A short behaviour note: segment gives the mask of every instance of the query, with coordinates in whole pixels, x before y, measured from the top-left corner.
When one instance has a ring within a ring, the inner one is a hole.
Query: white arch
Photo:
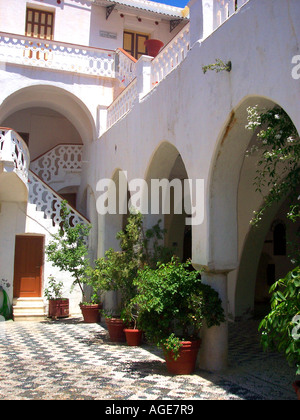
[[[53,109],[65,116],[74,126],[79,133],[84,143],[90,142],[96,139],[96,128],[91,113],[83,102],[73,94],[62,88],[54,86],[38,84],[19,89],[10,94],[3,102],[0,107],[0,124],[9,116],[15,112],[26,108],[37,107],[41,107]]]

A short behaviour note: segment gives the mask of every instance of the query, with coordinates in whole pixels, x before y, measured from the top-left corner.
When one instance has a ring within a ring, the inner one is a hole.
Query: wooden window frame
[[[53,40],[54,30],[54,12],[51,12],[46,10],[36,9],[31,7],[27,7],[26,11],[25,32],[26,36],[28,36],[33,37],[38,39]],[[38,36],[34,36],[34,25],[38,25]],[[34,18],[35,13],[39,14],[38,22],[34,22]],[[50,16],[52,17],[51,22],[51,24],[48,24],[48,17]],[[45,15],[45,23],[42,23],[42,16]],[[32,20],[29,20],[29,15],[30,11],[32,14]],[[41,32],[42,34],[41,28],[43,27],[44,29],[44,34],[42,37]],[[50,27],[50,37],[46,35]],[[30,24],[31,26],[31,31],[28,31],[28,28]]]
[[[124,30],[123,35],[123,49],[127,52],[132,56],[137,59],[139,58],[139,54],[140,55],[146,54],[146,48],[145,51],[139,51],[138,49],[138,45],[139,37],[141,37],[145,38],[145,40],[149,39],[149,35],[145,33],[142,33],[129,30]],[[132,39],[131,46],[131,50],[124,48],[124,34],[130,35]]]

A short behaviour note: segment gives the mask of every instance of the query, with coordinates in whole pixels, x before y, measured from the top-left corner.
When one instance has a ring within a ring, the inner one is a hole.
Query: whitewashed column
[[[227,367],[228,355],[228,334],[227,311],[227,273],[202,273],[201,277],[204,284],[210,285],[213,289],[217,291],[222,302],[222,304],[225,314],[226,321],[219,326],[215,326],[208,328],[204,325],[201,336],[202,341],[199,358],[199,365],[201,369],[212,371],[219,371]]]
[[[153,57],[142,55],[136,64],[137,86],[138,97],[140,101],[151,89],[151,73],[152,61]]]

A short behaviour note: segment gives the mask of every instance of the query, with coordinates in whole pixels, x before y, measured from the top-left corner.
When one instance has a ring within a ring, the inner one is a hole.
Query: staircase
[[[31,170],[29,170],[28,175],[29,196],[28,197],[27,209],[26,232],[36,233],[40,233],[44,234],[46,243],[53,234],[57,233],[61,222],[61,205],[63,198],[47,184],[57,180],[60,171],[54,170],[47,172],[47,183]],[[20,297],[13,299],[13,313],[14,321],[40,321],[45,319],[47,315],[43,297]],[[66,206],[71,210],[70,217],[70,224],[75,225],[78,223],[90,223],[87,219],[72,207],[68,205]],[[47,151],[47,156],[40,158],[34,167],[41,176],[46,174],[43,174],[45,159],[50,157]],[[68,167],[64,164],[63,170],[67,170],[77,172],[81,169],[73,153],[72,158],[72,167]],[[76,157],[78,156],[81,162],[81,153],[76,152]],[[62,169],[63,164],[61,164],[59,169]],[[46,257],[45,264],[47,264]]]
[[[42,297],[22,297],[18,298],[13,298],[13,313],[14,321],[43,321],[46,317],[45,306],[44,301]]]

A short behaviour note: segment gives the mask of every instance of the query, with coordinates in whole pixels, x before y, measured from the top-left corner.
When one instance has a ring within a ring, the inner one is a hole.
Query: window
[[[54,13],[46,11],[38,10],[30,8],[27,8],[26,17],[26,23],[25,32],[26,36],[29,36],[37,38],[52,40],[53,36]]]
[[[286,255],[286,228],[284,223],[279,221],[274,223],[273,232],[273,243],[274,247],[273,254],[276,255]]]
[[[147,34],[139,33],[128,31],[124,31],[123,40],[123,46],[124,50],[137,59],[139,59],[141,56],[146,54],[146,48],[144,44],[144,43],[149,37]]]

